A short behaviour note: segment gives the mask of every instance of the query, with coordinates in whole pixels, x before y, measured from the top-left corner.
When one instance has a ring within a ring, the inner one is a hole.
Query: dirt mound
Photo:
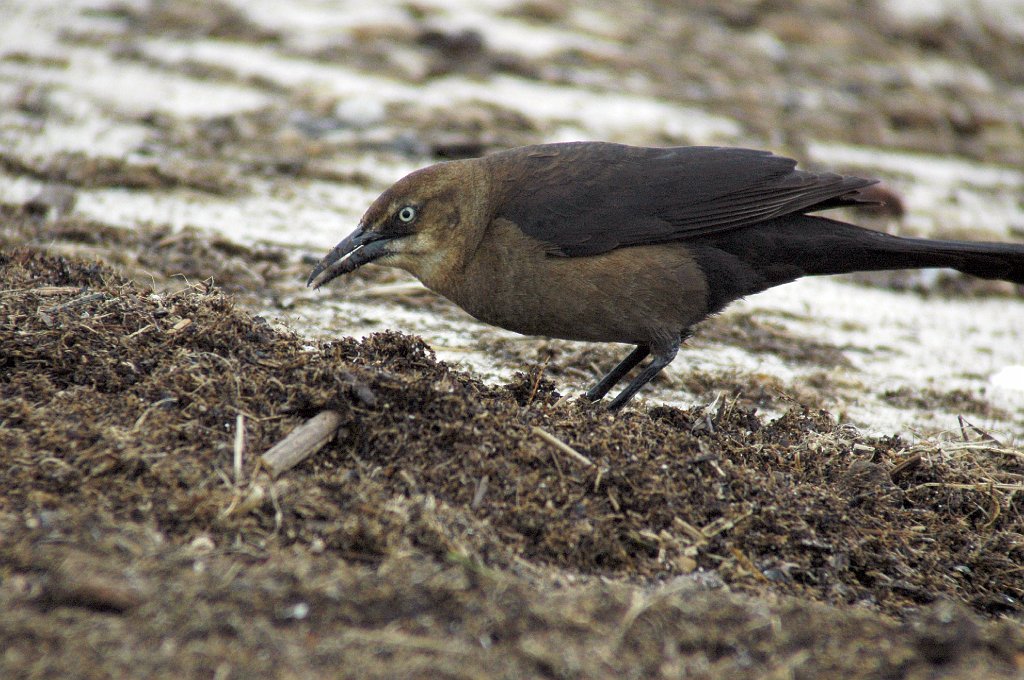
[[[727,400],[690,412],[661,407],[611,417],[602,408],[559,396],[538,369],[496,388],[443,364],[416,338],[393,333],[314,344],[240,311],[221,293],[201,285],[167,294],[140,287],[95,264],[10,248],[0,252],[0,481],[0,599],[7,614],[0,626],[8,668],[64,672],[88,663],[96,676],[128,671],[251,674],[272,664],[291,673],[336,671],[353,677],[434,674],[617,676],[627,668],[755,678],[772,669],[859,676],[1017,672],[1024,650],[1019,626],[981,619],[1020,614],[1024,537],[1019,489],[1024,457],[990,440],[912,447],[896,438],[868,439],[836,425],[827,413],[797,408],[771,423]],[[274,482],[256,468],[257,456],[325,407],[343,414],[340,433],[326,449]],[[242,477],[233,468],[238,426],[245,432]]]

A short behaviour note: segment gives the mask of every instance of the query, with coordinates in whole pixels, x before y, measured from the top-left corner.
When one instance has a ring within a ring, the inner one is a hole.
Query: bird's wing
[[[525,147],[488,156],[496,192],[497,216],[515,222],[525,234],[551,244],[553,253],[569,256],[593,255],[619,247],[687,240],[751,225],[782,216],[861,202],[855,192],[875,181],[853,177],[795,170],[796,161],[763,151],[721,147],[646,148],[596,142],[579,142]]]

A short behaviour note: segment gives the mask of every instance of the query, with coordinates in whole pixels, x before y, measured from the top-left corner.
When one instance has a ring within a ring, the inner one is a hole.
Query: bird
[[[369,206],[356,228],[318,263],[306,282],[315,288],[371,262],[401,268],[482,322],[523,334],[580,341],[630,344],[635,348],[584,394],[589,401],[600,401],[648,356],[652,358],[607,406],[615,412],[670,363],[695,325],[736,300],[806,276],[914,268],[950,268],[973,276],[1024,284],[1024,244],[904,238],[814,214],[828,209],[874,202],[867,188],[877,180],[797,169],[797,161],[763,150],[718,146],[645,147],[593,141],[542,144],[514,148],[479,157],[442,162],[412,172],[387,189]]]

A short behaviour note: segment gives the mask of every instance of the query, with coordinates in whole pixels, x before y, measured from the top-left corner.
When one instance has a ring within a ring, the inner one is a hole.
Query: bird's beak
[[[365,225],[361,224],[354,231],[330,251],[312,271],[307,281],[307,286],[318,288],[339,276],[353,271],[361,266],[387,254],[386,246],[391,239],[377,232],[366,229]]]

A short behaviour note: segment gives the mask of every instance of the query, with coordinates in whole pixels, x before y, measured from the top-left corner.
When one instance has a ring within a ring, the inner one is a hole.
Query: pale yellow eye
[[[412,222],[416,217],[416,209],[411,206],[404,206],[398,213],[398,219],[403,223],[407,224]]]

